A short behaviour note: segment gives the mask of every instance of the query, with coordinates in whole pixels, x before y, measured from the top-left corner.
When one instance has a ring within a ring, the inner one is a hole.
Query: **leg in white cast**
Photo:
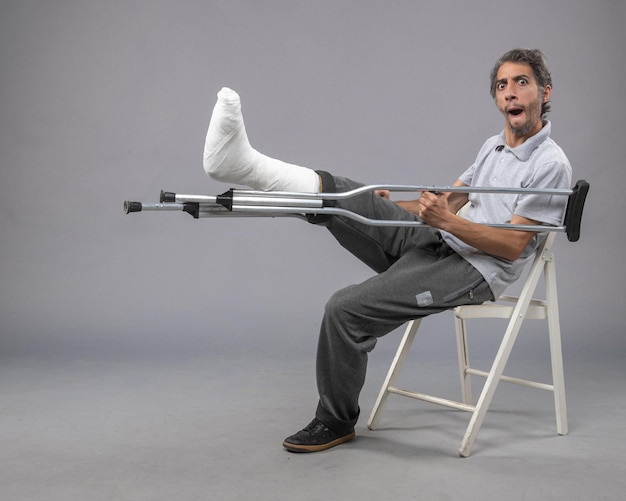
[[[205,171],[210,177],[219,181],[245,185],[255,190],[268,191],[287,191],[311,193],[319,192],[319,177],[315,171],[308,168],[290,164],[264,155],[252,148],[248,140],[242,115],[239,95],[231,89],[223,88],[218,94],[218,99],[213,111],[206,138],[203,163]]]

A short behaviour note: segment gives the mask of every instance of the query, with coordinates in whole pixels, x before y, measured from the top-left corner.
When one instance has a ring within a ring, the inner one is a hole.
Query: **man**
[[[478,304],[498,297],[506,287],[517,279],[546,234],[490,227],[485,223],[510,223],[514,225],[561,225],[565,204],[563,198],[544,195],[504,194],[422,193],[417,200],[392,202],[386,192],[364,194],[337,202],[339,206],[373,219],[424,220],[428,227],[381,227],[364,225],[338,216],[312,216],[311,222],[325,225],[339,243],[378,273],[361,284],[347,287],[335,293],[327,303],[320,331],[316,369],[319,400],[313,421],[299,432],[285,439],[283,446],[292,452],[313,452],[327,449],[352,439],[359,414],[358,397],[364,382],[368,355],[378,339],[411,319],[437,313],[462,304]],[[539,50],[515,49],[503,55],[494,65],[491,75],[491,93],[497,107],[504,117],[504,131],[485,142],[472,166],[461,175],[454,185],[538,188],[569,188],[571,184],[571,167],[563,151],[550,139],[551,123],[546,120],[553,82]],[[247,185],[255,189],[308,192],[344,192],[362,185],[351,180],[266,157],[251,147],[246,135],[237,94],[228,89],[221,89],[214,109],[205,144],[204,165],[206,172],[215,179]],[[468,207],[461,218],[456,212],[468,202]]]

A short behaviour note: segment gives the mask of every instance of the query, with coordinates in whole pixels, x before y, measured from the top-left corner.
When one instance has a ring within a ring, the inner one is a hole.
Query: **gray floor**
[[[502,384],[469,459],[458,458],[457,451],[469,414],[392,396],[379,431],[369,431],[364,424],[390,360],[391,350],[384,347],[372,353],[367,383],[362,396],[363,415],[357,427],[357,440],[332,450],[312,455],[289,454],[280,447],[283,438],[309,421],[315,404],[312,356],[281,357],[244,351],[215,357],[206,353],[151,356],[44,355],[6,358],[0,364],[0,499],[5,500],[244,500],[248,499],[345,500],[423,499],[540,500],[622,500],[625,486],[626,397],[623,364],[583,360],[565,361],[571,434],[563,438],[556,435],[550,393]],[[431,389],[456,396],[456,378],[443,379],[443,375],[454,370],[454,360],[423,361],[411,364],[402,377],[421,381]],[[543,360],[530,362],[512,361],[541,377],[548,373]]]

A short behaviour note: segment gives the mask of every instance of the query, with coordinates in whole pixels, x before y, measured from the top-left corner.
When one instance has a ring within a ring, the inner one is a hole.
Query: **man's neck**
[[[531,137],[532,137],[541,131],[544,125],[544,121],[540,121],[529,133],[525,134],[518,134],[513,131],[508,123],[505,123],[505,140],[508,147],[514,148],[519,146]]]

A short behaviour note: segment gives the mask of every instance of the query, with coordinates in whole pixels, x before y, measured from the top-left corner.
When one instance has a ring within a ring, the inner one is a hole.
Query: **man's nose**
[[[516,98],[515,87],[514,85],[510,84],[508,85],[507,85],[504,91],[504,98],[508,101]]]

